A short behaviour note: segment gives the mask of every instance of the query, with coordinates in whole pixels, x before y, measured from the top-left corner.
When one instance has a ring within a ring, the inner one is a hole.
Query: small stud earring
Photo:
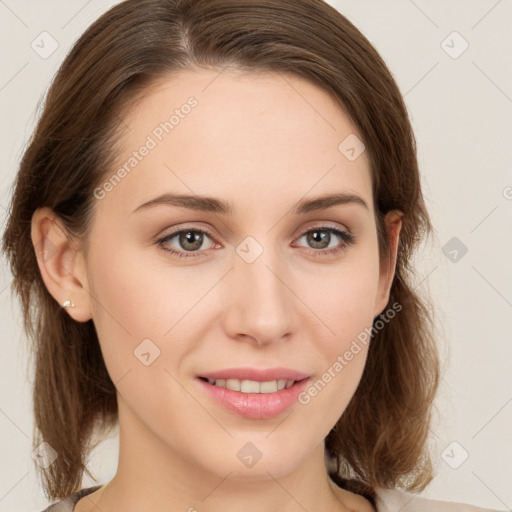
[[[62,305],[63,308],[74,308],[75,306],[75,305],[71,300],[67,299]]]

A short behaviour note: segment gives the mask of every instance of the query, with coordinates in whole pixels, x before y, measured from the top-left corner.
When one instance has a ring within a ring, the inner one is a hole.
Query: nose
[[[266,248],[255,260],[251,262],[238,254],[234,255],[234,267],[230,273],[226,282],[227,306],[224,316],[224,327],[228,335],[235,339],[248,340],[259,345],[267,345],[272,343],[284,341],[294,332],[297,323],[296,310],[296,299],[289,283],[291,279],[285,263]]]

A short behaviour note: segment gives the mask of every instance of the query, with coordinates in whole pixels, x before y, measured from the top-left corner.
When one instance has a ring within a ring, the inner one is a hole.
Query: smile
[[[217,387],[225,388],[229,390],[242,392],[243,393],[275,393],[284,389],[290,388],[295,382],[294,380],[285,380],[283,379],[260,382],[252,380],[224,379],[206,379],[209,383]]]
[[[249,419],[266,419],[278,416],[286,411],[298,402],[298,397],[311,380],[311,374],[290,368],[282,367],[265,368],[245,367],[227,368],[196,375],[196,380],[202,389],[213,402],[226,410]]]

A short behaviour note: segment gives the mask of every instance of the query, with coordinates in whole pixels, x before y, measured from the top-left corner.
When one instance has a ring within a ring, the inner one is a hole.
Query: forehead
[[[173,192],[223,197],[235,205],[243,199],[245,203],[275,200],[276,193],[284,200],[289,196],[295,202],[305,195],[316,195],[330,191],[358,192],[371,205],[371,182],[367,152],[363,151],[355,160],[347,158],[343,141],[362,139],[360,134],[340,105],[324,90],[310,82],[290,74],[263,72],[242,73],[236,70],[191,69],[166,76],[148,88],[126,112],[121,122],[124,128],[114,173],[123,166],[128,173],[108,196],[121,202],[126,211],[137,203],[151,199],[156,193]]]

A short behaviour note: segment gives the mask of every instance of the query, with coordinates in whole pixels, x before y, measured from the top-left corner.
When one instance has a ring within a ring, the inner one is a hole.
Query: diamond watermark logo
[[[263,248],[252,236],[248,236],[237,246],[236,251],[238,255],[248,263],[254,262],[263,252]]]
[[[57,41],[47,32],[43,30],[31,43],[31,47],[42,59],[46,59],[50,57],[57,49],[59,45]]]
[[[157,345],[150,339],[145,339],[135,348],[134,353],[135,357],[140,361],[146,366],[150,365],[159,357],[161,352]]]
[[[58,457],[57,453],[48,442],[42,442],[32,451],[31,455],[34,461],[42,468],[47,469]]]
[[[452,31],[441,43],[441,47],[452,59],[456,59],[460,57],[467,49],[469,47],[469,43],[463,38],[461,34],[456,31]]]
[[[246,467],[251,468],[262,458],[262,452],[252,443],[248,441],[237,453],[237,457]]]
[[[469,454],[461,444],[456,441],[453,441],[442,451],[441,456],[444,461],[453,469],[457,469],[469,458]]]
[[[457,237],[453,237],[442,247],[442,251],[447,258],[454,263],[458,263],[466,254],[468,250],[467,246]]]
[[[365,151],[365,146],[363,142],[354,134],[350,134],[339,144],[338,149],[349,161],[354,161]]]

